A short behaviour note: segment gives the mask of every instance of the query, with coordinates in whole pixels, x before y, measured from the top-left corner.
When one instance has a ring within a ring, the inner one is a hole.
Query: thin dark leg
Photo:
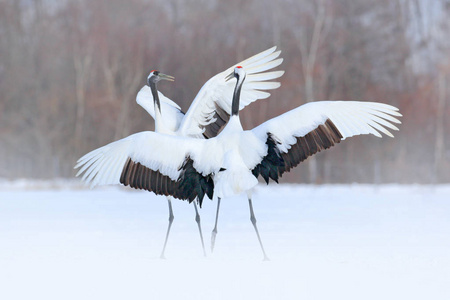
[[[165,251],[169,235],[173,220],[174,220],[173,210],[172,207],[171,200],[168,196],[167,201],[168,199],[169,213],[169,222],[168,226],[165,240],[162,252],[160,257],[161,259],[165,259]]]
[[[217,227],[219,211],[221,198],[219,196],[218,201],[216,215],[215,222],[215,226],[212,232],[211,239],[211,252],[213,252],[215,244],[215,241],[217,233]]]
[[[248,198],[250,211],[250,219],[253,225],[255,230],[261,247],[264,256],[263,260],[266,261],[270,260],[269,259],[264,249],[260,236],[256,223],[257,222],[255,217],[253,207],[251,198]]]
[[[195,210],[196,215],[195,220],[197,223],[201,240],[203,252],[205,257],[206,257],[206,253],[204,243],[203,237],[202,233],[200,216],[198,212],[197,204],[194,201],[193,203]]]

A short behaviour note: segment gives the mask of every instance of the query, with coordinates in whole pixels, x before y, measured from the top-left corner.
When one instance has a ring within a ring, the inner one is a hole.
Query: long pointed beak
[[[174,81],[175,77],[161,73],[160,72],[158,76],[160,77],[161,81],[162,80]]]
[[[225,81],[227,82],[233,78],[234,78],[234,71],[230,73],[230,74],[225,77]]]

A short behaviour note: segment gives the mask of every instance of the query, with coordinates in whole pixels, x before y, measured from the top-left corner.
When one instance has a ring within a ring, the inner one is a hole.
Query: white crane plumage
[[[275,51],[277,47],[272,47],[241,62],[214,76],[205,83],[195,98],[185,116],[178,105],[158,91],[156,85],[158,81],[163,80],[173,81],[174,77],[152,70],[148,76],[147,83],[139,92],[136,98],[137,103],[143,107],[155,120],[155,131],[159,133],[200,138],[208,138],[216,136],[228,120],[231,113],[231,100],[234,87],[234,83],[227,81],[226,76],[230,74],[236,65],[242,65],[249,69],[249,77],[243,88],[241,105],[240,109],[259,99],[265,99],[271,95],[264,90],[277,89],[281,83],[269,81],[283,76],[284,70],[267,72],[280,65],[283,60],[279,56],[281,51]],[[167,196],[169,211],[169,222],[161,257],[163,259],[172,223],[174,218],[171,200],[173,196]],[[204,254],[206,256],[197,205],[193,202],[196,217]],[[130,181],[129,185],[135,188],[144,188]],[[97,181],[92,181],[92,186],[96,185]]]
[[[161,103],[161,113],[162,117],[158,122],[156,119],[154,99],[150,86],[146,85],[138,92],[136,99],[137,103],[143,107],[158,123],[157,127],[162,129],[158,132],[183,136],[202,138],[207,138],[214,137],[227,122],[231,113],[231,101],[234,88],[234,83],[230,81],[226,78],[234,69],[238,65],[246,68],[248,74],[247,79],[242,89],[240,105],[239,109],[242,109],[256,100],[269,98],[270,94],[267,90],[275,89],[279,87],[281,83],[269,81],[281,77],[285,72],[281,70],[277,71],[269,71],[281,64],[283,59],[278,57],[282,51],[275,51],[277,47],[273,47],[264,51],[234,65],[222,72],[209,79],[202,87],[191,104],[185,115],[178,105],[158,91],[158,95]]]
[[[282,175],[308,157],[349,137],[364,134],[371,134],[381,137],[381,133],[392,136],[388,129],[399,130],[393,123],[401,123],[398,119],[401,115],[395,107],[380,103],[348,101],[325,101],[308,103],[263,123],[252,130],[243,130],[238,116],[240,95],[246,74],[243,68],[236,67],[233,74],[237,79],[234,91],[230,119],[224,129],[214,138],[204,140],[149,132],[138,133],[95,150],[82,157],[77,166],[82,168],[81,172],[85,171],[84,179],[93,184],[134,183],[158,194],[171,195],[177,198],[193,200],[197,196],[201,199],[205,194],[210,195],[214,188],[214,194],[219,198],[247,191],[252,223],[256,231],[265,259],[267,258],[256,226],[256,219],[253,212],[251,196],[252,188],[258,184],[257,178],[261,175],[267,183],[271,179],[277,181]]]

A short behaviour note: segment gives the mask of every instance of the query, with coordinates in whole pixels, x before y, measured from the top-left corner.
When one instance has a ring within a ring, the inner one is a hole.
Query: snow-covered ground
[[[24,189],[27,185],[2,183],[0,187],[0,300],[27,299],[65,300],[73,299],[329,299],[450,299],[450,186],[348,185],[275,185],[258,187],[254,196],[254,207],[262,238],[271,261],[264,262],[249,216],[248,204],[244,196],[223,200],[215,252],[203,258],[192,206],[179,200],[174,203],[175,218],[165,260],[159,259],[167,224],[167,201],[150,193],[114,187],[91,190],[78,189],[71,185],[61,189],[50,186],[42,188]],[[206,200],[201,211],[204,233],[208,250],[216,203]]]

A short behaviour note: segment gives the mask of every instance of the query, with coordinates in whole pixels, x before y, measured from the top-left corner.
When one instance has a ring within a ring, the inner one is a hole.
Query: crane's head
[[[234,73],[234,77],[236,77],[238,81],[241,80],[245,79],[246,73],[243,67],[241,66],[237,66],[236,68],[235,66]]]
[[[162,80],[174,81],[174,77],[172,76],[161,73],[157,70],[152,70],[149,75],[147,80],[147,84],[150,86],[151,83],[156,83]]]
[[[245,79],[246,73],[243,67],[241,66],[236,66],[233,72],[228,75],[225,79],[227,81],[231,80],[233,77],[237,78],[237,80],[241,79],[241,80]]]

